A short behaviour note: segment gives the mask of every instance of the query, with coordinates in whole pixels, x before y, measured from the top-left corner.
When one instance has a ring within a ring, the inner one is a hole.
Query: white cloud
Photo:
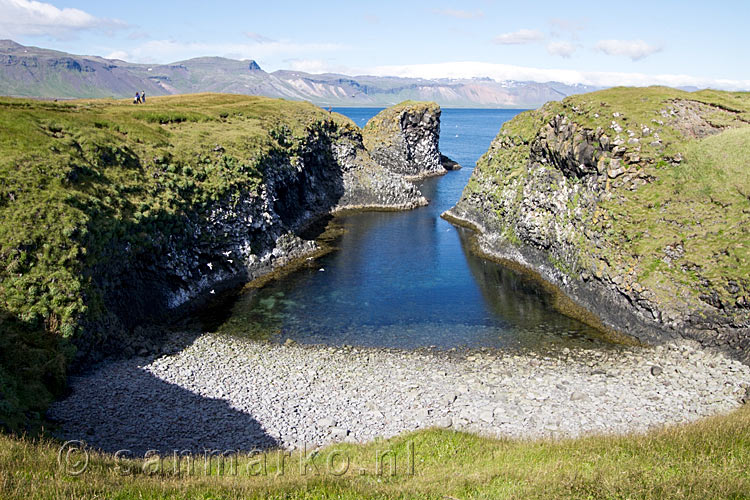
[[[259,43],[254,41],[246,43],[222,43],[182,42],[174,40],[151,40],[125,52],[117,51],[119,57],[130,62],[153,63],[168,63],[203,56],[219,56],[237,59],[255,59],[265,69],[268,61],[278,61],[288,58],[295,58],[309,54],[317,57],[322,53],[331,53],[346,50],[346,46],[328,43],[300,43],[283,40]]]
[[[139,40],[151,38],[151,37],[148,32],[144,31],[140,30],[142,31],[135,31],[129,34],[127,37],[130,40]]]
[[[480,10],[475,11],[471,11],[451,9],[437,9],[433,11],[434,13],[458,19],[470,19],[481,18],[484,16],[484,12]]]
[[[519,44],[526,44],[540,41],[544,39],[545,35],[541,32],[537,30],[521,29],[514,32],[505,33],[495,37],[493,41],[498,44],[508,45]]]
[[[554,30],[558,30],[564,32],[573,33],[584,30],[588,23],[588,19],[573,19],[555,18],[550,19],[550,24]]]
[[[554,41],[547,44],[547,49],[548,53],[552,55],[556,55],[565,58],[570,58],[575,51],[577,50],[578,46],[572,42],[562,41]]]
[[[127,28],[127,24],[119,20],[99,18],[81,10],[73,8],[66,8],[60,9],[51,4],[30,0],[0,0],[0,38],[14,38],[20,36],[47,36],[59,39],[68,39],[74,36],[76,32],[87,30],[96,30],[108,32],[117,29]]]
[[[254,32],[245,32],[245,36],[259,43],[271,43],[276,41],[272,39],[261,34]]]
[[[128,53],[124,51],[114,51],[104,56],[104,57],[108,59],[127,60],[128,57]]]
[[[349,67],[341,65],[333,64],[329,61],[318,59],[289,59],[284,61],[285,69],[289,69],[295,71],[299,71],[313,74],[332,73],[351,75],[355,73],[356,71]]]
[[[601,40],[596,44],[595,48],[608,55],[621,56],[625,56],[630,58],[634,61],[639,60],[662,50],[662,46],[650,45],[642,40]]]
[[[709,78],[686,75],[664,74],[653,75],[638,73],[582,71],[562,69],[547,69],[479,62],[463,61],[430,64],[391,66],[382,66],[371,68],[366,73],[378,76],[394,76],[431,79],[448,78],[456,79],[489,77],[497,81],[511,80],[544,82],[555,81],[567,84],[581,84],[606,87],[621,85],[632,86],[664,85],[675,87],[684,86],[707,87],[730,90],[750,90],[750,80],[736,80]]]

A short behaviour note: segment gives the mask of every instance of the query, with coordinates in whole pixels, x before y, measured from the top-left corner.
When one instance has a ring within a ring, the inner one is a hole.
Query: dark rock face
[[[487,254],[521,264],[556,286],[587,314],[581,318],[597,326],[623,333],[649,343],[657,343],[676,338],[693,339],[708,347],[718,347],[731,352],[745,361],[750,361],[750,325],[741,312],[742,303],[731,309],[722,305],[717,294],[704,294],[699,297],[708,307],[697,306],[682,297],[665,298],[657,291],[639,282],[636,273],[616,260],[608,259],[605,251],[611,243],[591,223],[601,217],[600,203],[615,199],[615,189],[634,190],[653,181],[652,171],[645,167],[644,153],[628,151],[627,144],[639,149],[637,139],[611,139],[603,129],[586,127],[561,114],[554,114],[537,124],[525,137],[501,132],[475,170],[460,202],[445,214],[446,219],[473,227],[479,232],[478,244]],[[665,263],[682,257],[684,250],[679,243],[664,249]],[[605,222],[605,230],[613,226]]]
[[[462,168],[462,166],[453,160],[446,156],[441,154],[440,157],[441,164],[445,170],[449,171],[458,170]]]
[[[408,101],[384,110],[370,120],[363,129],[364,144],[376,162],[390,171],[413,178],[420,178],[443,174],[447,171],[443,166],[439,149],[440,119],[441,109],[436,103],[418,103]]]
[[[320,129],[311,131],[304,141],[303,155],[296,159],[281,154],[269,157],[264,168],[264,181],[258,193],[246,193],[238,199],[221,200],[207,214],[185,213],[184,229],[178,233],[154,235],[154,248],[148,253],[132,254],[128,248],[113,248],[106,267],[90,271],[104,295],[108,317],[96,325],[88,325],[86,334],[76,341],[82,359],[90,361],[117,350],[121,343],[134,327],[166,319],[178,311],[194,307],[211,294],[262,276],[293,261],[311,255],[319,249],[316,242],[302,239],[298,234],[304,226],[319,217],[339,210],[359,208],[410,209],[428,203],[413,184],[375,164],[363,146],[358,130],[339,128],[329,122]]]

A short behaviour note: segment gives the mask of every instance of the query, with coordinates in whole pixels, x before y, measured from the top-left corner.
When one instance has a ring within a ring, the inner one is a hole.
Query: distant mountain
[[[109,97],[121,98],[131,96],[137,91],[146,91],[147,95],[160,95],[205,92],[218,92],[261,95],[298,100],[308,100],[323,106],[388,106],[408,99],[437,101],[441,106],[470,107],[500,107],[533,108],[551,100],[559,100],[569,95],[593,91],[596,87],[548,82],[544,83],[512,81],[498,82],[488,78],[434,80],[411,78],[317,74],[283,70],[267,73],[253,60],[235,60],[218,57],[204,57],[163,65],[138,64],[92,56],[81,56],[35,47],[24,46],[9,40],[1,40],[0,45],[0,94],[12,96],[58,98]]]

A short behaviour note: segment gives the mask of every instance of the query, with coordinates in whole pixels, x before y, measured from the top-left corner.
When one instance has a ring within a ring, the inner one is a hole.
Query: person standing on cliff
[[[141,101],[142,103],[146,103],[146,95],[145,91],[142,91],[141,94]]]
[[[138,92],[136,92],[133,103],[136,104],[140,104],[141,102],[140,93]]]

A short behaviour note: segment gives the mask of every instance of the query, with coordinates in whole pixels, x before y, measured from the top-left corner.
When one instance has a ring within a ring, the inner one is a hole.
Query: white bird
[[[213,269],[213,264],[211,263],[207,263],[208,268],[211,270]]]

